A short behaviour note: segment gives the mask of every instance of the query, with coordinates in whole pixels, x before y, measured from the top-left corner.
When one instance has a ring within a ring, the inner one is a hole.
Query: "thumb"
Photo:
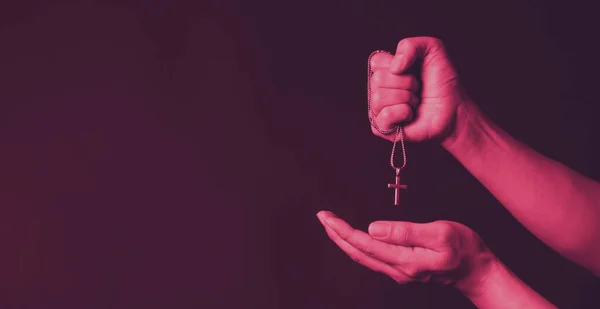
[[[408,70],[414,64],[417,59],[423,59],[424,64],[428,62],[433,58],[440,58],[447,59],[443,44],[439,39],[431,37],[410,37],[412,38],[407,38],[400,41],[397,46],[396,54],[390,68],[391,73],[396,74],[400,74]]]
[[[458,75],[448,56],[445,48],[443,44],[439,39],[431,37],[412,37],[401,40],[398,44],[397,50],[389,70],[394,74],[399,74],[406,73],[414,65],[417,60],[420,60],[421,67],[417,68],[420,72],[422,81],[422,93],[423,97],[432,98],[440,98],[449,96],[457,91],[458,81]]]
[[[446,232],[429,224],[424,224],[407,222],[391,221],[378,221],[371,223],[368,230],[370,235],[374,238],[381,241],[393,244],[405,246],[414,246],[426,248],[434,248]]]

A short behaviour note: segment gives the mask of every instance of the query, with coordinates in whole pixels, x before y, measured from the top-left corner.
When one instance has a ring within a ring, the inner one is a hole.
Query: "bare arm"
[[[560,163],[546,157],[513,138],[487,118],[471,101],[467,100],[459,107],[456,126],[456,136],[444,142],[443,146],[455,157],[511,212],[514,217],[541,240],[559,253],[593,272],[596,276],[600,276],[600,184],[576,172]]]
[[[485,281],[481,282],[481,292],[474,295],[465,293],[472,303],[481,309],[556,309],[557,307],[552,304],[523,282],[504,265],[497,260]]]
[[[480,309],[556,309],[553,305],[514,275],[485,245],[482,239],[471,229],[457,222],[445,221],[438,221],[427,223],[416,223],[397,221],[380,221],[371,223],[368,234],[354,228],[331,212],[322,211],[316,214],[323,225],[328,236],[348,255],[355,261],[373,270],[384,274],[401,284],[412,282],[435,282],[443,284],[450,284],[455,287]]]

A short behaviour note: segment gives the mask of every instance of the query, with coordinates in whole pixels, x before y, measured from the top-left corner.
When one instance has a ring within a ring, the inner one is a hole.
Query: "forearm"
[[[600,275],[600,253],[597,246],[600,241],[600,186],[598,182],[591,180],[561,164],[542,155],[512,137],[493,123],[469,100],[460,110],[457,125],[457,136],[443,146],[454,156],[528,229],[540,239],[561,254]]]
[[[474,295],[465,294],[475,306],[481,309],[544,309],[557,308],[552,304],[523,282],[516,276],[504,265],[501,262],[497,261],[487,277],[481,284],[480,290],[481,292]]]

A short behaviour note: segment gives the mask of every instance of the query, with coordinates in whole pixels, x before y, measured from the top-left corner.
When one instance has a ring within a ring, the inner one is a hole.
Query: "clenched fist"
[[[401,40],[398,44],[396,54],[378,53],[371,57],[370,64],[373,73],[370,78],[371,94],[371,107],[376,125],[382,130],[388,130],[396,124],[403,124],[404,133],[407,140],[417,142],[433,139],[439,139],[444,142],[455,134],[456,122],[460,108],[464,100],[459,84],[457,73],[450,61],[440,40],[429,37],[414,37]],[[421,80],[417,81],[415,77],[408,74],[411,69],[419,70],[421,74]],[[386,135],[381,134],[372,126],[373,133],[391,141],[394,134]],[[421,86],[420,95],[414,95]]]

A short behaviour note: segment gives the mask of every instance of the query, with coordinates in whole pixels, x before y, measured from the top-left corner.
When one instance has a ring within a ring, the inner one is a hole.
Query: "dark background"
[[[387,164],[391,144],[371,135],[366,117],[365,87],[367,55],[376,48],[394,51],[397,42],[404,37],[422,35],[443,38],[469,92],[487,114],[510,133],[545,154],[597,180],[600,174],[596,145],[598,89],[597,11],[574,2],[522,1],[340,1],[224,1],[115,0],[109,1],[4,1],[0,7],[0,308],[472,308],[471,304],[453,288],[425,285],[400,285],[351,261],[327,238],[314,214],[328,208],[360,229],[379,219],[424,222],[440,219],[460,221],[477,231],[491,248],[519,277],[560,308],[599,308],[600,281],[550,250],[516,222],[474,178],[438,145],[408,144],[408,166],[403,180],[411,187],[399,208],[392,207],[392,194],[385,186],[394,174]]]

